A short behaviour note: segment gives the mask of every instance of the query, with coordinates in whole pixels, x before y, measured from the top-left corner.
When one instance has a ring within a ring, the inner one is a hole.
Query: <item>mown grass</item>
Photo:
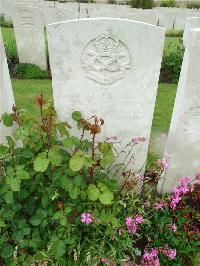
[[[154,114],[154,117],[152,126],[151,143],[154,144],[159,137],[167,133],[169,128],[173,107],[176,91],[176,84],[167,84],[161,83],[159,85]],[[33,104],[35,96],[39,94],[43,93],[46,99],[52,100],[52,89],[51,80],[12,80],[12,83],[15,97],[16,105],[20,108],[24,108],[28,110],[33,114],[37,115],[39,114],[37,106]],[[157,153],[161,153],[156,150],[150,147],[150,153],[155,155]],[[153,148],[156,145],[152,145]]]
[[[18,58],[17,49],[16,41],[15,37],[14,30],[13,28],[1,28],[4,42],[5,49],[8,61],[11,60],[17,59]]]

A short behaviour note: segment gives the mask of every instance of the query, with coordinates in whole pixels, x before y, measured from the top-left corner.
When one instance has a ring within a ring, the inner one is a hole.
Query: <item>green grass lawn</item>
[[[37,112],[36,107],[33,103],[35,96],[41,93],[43,93],[48,100],[52,100],[52,91],[51,80],[12,80],[12,82],[16,103],[19,108],[25,108],[29,110],[33,113]],[[156,103],[152,128],[152,131],[157,132],[163,133],[167,133],[169,128],[172,111],[176,92],[177,84],[168,84],[161,83],[159,86]]]

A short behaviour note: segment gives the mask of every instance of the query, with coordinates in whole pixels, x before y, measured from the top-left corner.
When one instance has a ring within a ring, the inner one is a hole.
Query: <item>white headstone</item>
[[[154,14],[147,13],[141,12],[137,13],[127,13],[127,15],[123,17],[126,18],[130,20],[134,20],[139,21],[150,24],[155,25],[159,24],[158,23],[158,17]]]
[[[104,17],[107,18],[105,17],[110,18],[120,18],[120,16],[121,16],[119,12],[108,10],[103,10],[99,11],[91,12],[91,13],[90,17],[93,18],[99,18],[97,17],[102,18]]]
[[[76,10],[65,8],[60,8],[57,7],[53,8],[46,8],[45,17],[46,25],[63,21],[71,20],[79,18],[78,17],[78,10]]]
[[[187,41],[189,33],[191,29],[200,28],[200,17],[193,17],[191,18],[187,18],[186,21],[185,28],[183,36],[183,41],[185,47],[187,45]]]
[[[183,176],[187,176],[193,179],[197,173],[200,173],[200,160],[199,162],[200,154],[200,29],[196,29],[190,31],[184,56],[178,87],[173,113],[165,151],[165,155],[169,160],[169,167],[168,169],[159,183],[158,191],[163,192],[171,192],[174,186],[178,184],[179,179]]]
[[[163,9],[165,8],[156,8],[156,13],[158,17],[159,20],[158,25],[165,28],[169,30],[174,28],[175,16],[175,11],[173,11],[173,8]]]
[[[11,113],[12,111],[12,107],[14,104],[14,100],[11,83],[9,73],[7,62],[7,58],[6,57],[5,52],[2,35],[1,30],[0,31],[0,117],[4,112]],[[0,122],[0,143],[2,143],[5,141],[5,137],[11,135],[13,130],[13,128],[8,128],[4,126]]]
[[[29,63],[34,64],[40,67],[41,69],[46,70],[47,68],[46,52],[45,39],[42,12],[40,8],[28,7],[19,7],[13,8],[13,18],[14,28],[17,46],[17,49],[20,63]]]
[[[134,170],[138,171],[143,167],[146,160],[150,133],[161,63],[165,33],[164,29],[151,25],[139,22],[117,19],[105,19],[85,19],[53,24],[48,26],[48,42],[52,75],[54,104],[60,120],[66,120],[71,122],[71,113],[76,110],[83,112],[85,118],[89,118],[93,115],[97,115],[105,120],[105,126],[102,134],[104,139],[111,136],[118,136],[122,138],[121,146],[128,143],[134,136],[142,136],[146,138],[146,142],[135,150],[136,160],[133,166]]]

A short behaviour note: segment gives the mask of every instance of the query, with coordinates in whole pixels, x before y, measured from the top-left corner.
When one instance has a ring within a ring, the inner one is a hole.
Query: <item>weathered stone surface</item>
[[[2,35],[1,30],[0,31],[0,117],[4,112],[11,113],[12,111],[12,107],[14,104],[14,100],[11,83],[8,69],[7,60],[5,53]],[[13,128],[8,128],[4,126],[0,122],[0,143],[2,143],[5,141],[5,137],[11,135],[13,131]]]
[[[101,18],[103,17],[107,18],[105,17],[110,18],[120,18],[121,16],[122,15],[118,12],[110,10],[102,10],[100,11],[96,11],[91,13],[90,17],[92,18],[96,18],[100,17],[98,18],[102,17]]]
[[[155,11],[158,17],[159,21],[158,25],[165,28],[169,30],[174,28],[175,16],[175,12],[173,8],[166,8],[168,9],[160,8],[156,8]]]
[[[166,157],[169,159],[169,167],[159,184],[158,190],[162,192],[171,192],[174,185],[177,185],[180,177],[187,176],[193,179],[196,174],[200,172],[200,164],[199,160],[200,156],[200,69],[199,65],[200,59],[200,29],[195,29],[190,31],[187,43],[180,77],[178,87],[174,108],[165,152]]]
[[[186,20],[184,33],[183,38],[184,47],[185,46],[187,45],[188,36],[191,29],[200,28],[200,17],[191,17],[193,18],[187,18]]]
[[[14,28],[17,45],[18,54],[20,63],[29,63],[34,64],[45,70],[47,69],[46,51],[45,42],[45,37],[44,32],[42,12],[40,8],[25,7],[17,7],[13,8],[13,18]]]
[[[48,41],[51,67],[53,79],[53,91],[54,103],[60,120],[66,120],[72,123],[71,118],[71,113],[76,110],[83,112],[84,117],[89,118],[93,115],[101,116],[105,121],[105,125],[102,134],[104,138],[114,136],[118,136],[123,140],[118,145],[119,148],[126,144],[135,136],[142,136],[146,138],[146,142],[135,148],[135,163],[131,166],[135,171],[139,171],[144,165],[147,155],[148,146],[160,70],[164,39],[164,29],[148,24],[133,21],[117,19],[83,19],[78,20],[49,25],[48,28]]]
[[[56,7],[54,8],[46,8],[45,13],[45,19],[46,25],[53,23],[57,23],[58,22],[70,20],[77,19],[78,17],[78,10],[70,9],[66,8],[62,8]]]
[[[134,20],[139,21],[150,24],[155,25],[159,24],[158,23],[158,17],[154,14],[147,13],[141,12],[137,13],[129,13],[128,14],[121,18],[126,18],[130,20]]]

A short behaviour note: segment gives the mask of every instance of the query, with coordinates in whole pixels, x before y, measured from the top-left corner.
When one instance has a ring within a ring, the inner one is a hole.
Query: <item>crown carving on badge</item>
[[[115,52],[119,45],[119,39],[115,36],[109,31],[106,31],[106,33],[101,35],[96,38],[95,42],[95,46],[97,50],[98,53],[105,54],[105,55],[108,54]]]

